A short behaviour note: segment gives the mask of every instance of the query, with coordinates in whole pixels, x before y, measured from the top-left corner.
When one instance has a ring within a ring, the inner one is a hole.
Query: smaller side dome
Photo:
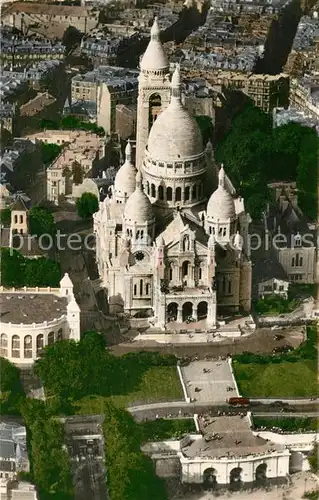
[[[134,192],[136,184],[136,176],[137,170],[132,162],[132,149],[130,141],[128,141],[125,150],[125,162],[120,168],[117,173],[115,178],[114,185],[115,196],[128,197]]]
[[[207,209],[207,216],[214,219],[223,221],[227,220],[236,216],[235,206],[233,198],[230,194],[225,187],[225,173],[223,165],[220,170],[218,175],[219,183],[218,187],[211,196],[208,202]]]
[[[133,193],[129,198],[126,203],[124,211],[124,219],[127,221],[141,223],[149,222],[153,221],[154,217],[152,205],[147,195],[144,193],[142,185],[142,176],[139,170],[136,175],[136,187]]]

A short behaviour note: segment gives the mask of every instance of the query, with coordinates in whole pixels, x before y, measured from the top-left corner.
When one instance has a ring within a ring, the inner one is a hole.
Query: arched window
[[[189,201],[190,197],[190,188],[188,185],[185,189],[185,195],[184,193],[185,199],[185,201]]]
[[[16,214],[14,217],[14,222],[17,223],[18,222],[18,218]]]
[[[136,235],[136,239],[139,239],[140,237],[140,232],[141,231],[137,230]]]
[[[299,266],[302,266],[303,264],[303,257],[300,257],[299,262]]]
[[[50,332],[48,335],[48,345],[52,345],[53,344],[55,340],[54,336],[54,332]]]
[[[160,201],[164,200],[164,191],[163,186],[160,185],[158,188],[158,196],[159,200],[162,200]]]
[[[148,196],[150,193],[150,185],[148,181],[147,180],[146,187]]]
[[[140,294],[142,297],[143,293],[143,281],[141,278],[140,283]]]
[[[36,340],[36,347],[37,355],[38,357],[41,353],[44,346],[44,335],[42,334],[38,334]]]
[[[172,264],[170,264],[169,271],[169,280],[172,281],[173,277],[173,268]]]
[[[161,96],[157,94],[152,94],[149,99],[149,132],[151,128],[161,110]]]
[[[292,261],[292,267],[295,267],[295,259],[293,256]]]
[[[16,358],[20,357],[20,339],[18,335],[13,335],[12,340],[12,357],[16,357]]]
[[[24,358],[32,358],[32,339],[31,335],[26,335],[24,339]]]
[[[141,241],[144,237],[144,230],[141,230],[140,237]]]
[[[62,328],[60,328],[57,333],[57,340],[62,340],[62,334],[63,332]]]
[[[23,221],[23,215],[20,215],[20,222],[22,225]]]
[[[175,201],[181,201],[181,188],[179,187],[176,188],[175,197]]]
[[[137,294],[137,286],[135,283],[134,288],[134,296],[138,295]]]
[[[153,184],[151,184],[151,196],[152,198],[156,198],[156,192],[155,185]]]
[[[172,201],[172,189],[171,187],[167,187],[166,193],[166,197],[167,201]]]
[[[146,284],[146,295],[149,295],[150,287],[150,285],[148,284]]]
[[[209,234],[212,234],[212,229],[210,225],[209,230]]]
[[[229,278],[228,285],[228,294],[231,294],[232,292],[232,283],[230,279]]]
[[[8,352],[7,350],[8,346],[8,338],[6,334],[2,333],[0,339],[0,352],[1,356],[7,356]]]
[[[199,267],[199,276],[198,274],[200,281],[202,278],[202,269],[203,268]]]
[[[226,235],[227,229],[225,226],[223,229],[223,237],[227,236]]]

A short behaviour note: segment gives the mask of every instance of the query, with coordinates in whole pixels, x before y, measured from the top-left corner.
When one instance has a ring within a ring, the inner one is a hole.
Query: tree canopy
[[[45,143],[41,142],[41,153],[43,164],[47,166],[51,164],[59,155],[62,149],[60,145],[52,143]]]
[[[132,416],[124,410],[119,409],[108,403],[105,407],[105,418],[103,427],[105,442],[105,460],[107,471],[109,492],[111,500],[140,500],[144,499],[163,500],[168,499],[163,480],[156,476],[152,461],[141,452],[140,447],[141,443],[139,429]]]
[[[232,129],[223,139],[217,147],[215,155],[218,162],[225,164],[226,172],[230,177],[239,193],[245,198],[249,211],[253,218],[259,218],[266,205],[270,200],[270,193],[266,184],[276,181],[297,181],[300,207],[308,217],[313,218],[316,210],[317,188],[316,165],[318,150],[318,139],[314,130],[296,123],[290,123],[273,129],[271,116],[249,103],[240,114],[234,119]]]
[[[35,363],[35,371],[43,382],[48,395],[55,397],[63,404],[76,401],[86,396],[95,395],[105,396],[128,393],[137,387],[143,375],[150,367],[159,366],[171,366],[176,365],[176,356],[163,355],[145,352],[128,354],[121,357],[116,357],[107,350],[103,337],[95,332],[87,332],[79,342],[67,341],[61,341],[45,348],[43,356]]]
[[[25,396],[23,388],[21,382],[20,377],[20,373],[19,369],[5,358],[0,357],[0,402],[1,410],[2,414],[20,414],[20,406]]]
[[[0,223],[5,227],[10,227],[11,223],[11,211],[9,207],[2,209],[0,212]]]
[[[97,212],[99,205],[98,198],[92,193],[83,193],[81,197],[78,199],[76,203],[78,215],[83,218],[89,218],[96,212]]]
[[[14,287],[18,288],[24,286],[36,287],[34,286],[45,287],[49,286],[58,288],[61,277],[61,272],[59,263],[48,258],[31,259],[25,258],[21,253],[14,249],[10,248],[1,248],[1,281],[3,286],[10,287]]]
[[[64,447],[65,443],[63,424],[55,417],[51,413],[47,405],[42,401],[35,399],[27,399],[21,407],[22,412],[27,429],[28,438],[29,438],[28,448],[30,460],[32,478],[39,490],[41,500],[72,500],[74,497],[74,490],[70,464],[67,452]]]
[[[34,206],[29,210],[29,215],[30,231],[32,235],[40,236],[46,234],[52,236],[55,234],[56,230],[54,218],[50,210],[47,208],[39,206]]]
[[[212,118],[210,116],[204,115],[199,115],[194,117],[201,131],[202,136],[204,145],[206,145],[209,140],[212,140],[213,130]]]
[[[69,26],[65,31],[63,35],[62,42],[64,46],[65,46],[67,51],[69,51],[76,47],[80,43],[83,36],[83,34],[73,26]]]

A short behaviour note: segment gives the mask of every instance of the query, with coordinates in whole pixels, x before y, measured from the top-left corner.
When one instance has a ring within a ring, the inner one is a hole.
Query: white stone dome
[[[208,202],[207,209],[207,217],[223,221],[235,217],[236,214],[234,201],[232,196],[225,187],[225,172],[222,166],[219,173],[219,185],[218,187],[211,196]]]
[[[180,78],[179,66],[177,66],[172,79],[172,95],[170,104],[165,110],[161,112],[152,127],[149,135],[147,148],[152,160],[167,162],[178,161],[184,161],[198,155],[202,154],[204,150],[202,138],[200,130],[196,122],[181,103]]]
[[[125,193],[128,198],[135,190],[136,184],[136,178],[137,170],[133,164],[131,160],[131,145],[129,141],[128,142],[125,151],[125,162],[120,168],[117,173],[115,178],[114,185],[115,195],[125,195]]]
[[[145,70],[155,71],[164,70],[169,68],[169,63],[160,39],[160,30],[158,24],[156,16],[151,31],[151,39],[143,56],[140,63],[140,69]]]
[[[142,223],[153,221],[154,217],[152,205],[148,197],[144,192],[142,186],[142,176],[139,170],[136,175],[136,189],[126,202],[124,210],[124,220],[133,222]]]

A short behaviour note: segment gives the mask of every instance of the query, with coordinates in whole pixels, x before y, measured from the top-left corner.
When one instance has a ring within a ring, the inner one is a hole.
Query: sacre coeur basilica
[[[251,310],[251,279],[252,269],[248,241],[250,217],[245,211],[244,200],[238,197],[223,167],[218,168],[214,162],[211,142],[204,147],[200,130],[196,122],[183,105],[180,68],[177,64],[171,78],[169,64],[159,37],[160,32],[156,18],[151,31],[151,39],[140,63],[139,88],[137,110],[136,160],[133,165],[132,144],[128,141],[125,151],[125,161],[117,173],[110,195],[102,202],[94,216],[94,230],[96,237],[96,258],[102,285],[107,291],[111,313],[123,312],[133,316],[144,314],[150,317],[156,327],[163,328],[170,321],[183,322],[189,319],[204,320],[208,329],[217,325],[217,307],[220,314]]]

